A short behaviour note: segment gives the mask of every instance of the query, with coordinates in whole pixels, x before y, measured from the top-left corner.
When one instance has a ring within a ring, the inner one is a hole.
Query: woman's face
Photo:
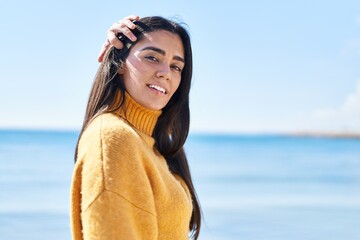
[[[163,30],[159,30],[145,34],[143,38],[132,47],[128,56],[119,72],[123,77],[124,83],[126,90],[136,102],[147,108],[154,110],[159,110],[165,107],[168,102],[179,86],[181,79],[181,72],[185,64],[184,59],[184,48],[180,37],[176,34]]]

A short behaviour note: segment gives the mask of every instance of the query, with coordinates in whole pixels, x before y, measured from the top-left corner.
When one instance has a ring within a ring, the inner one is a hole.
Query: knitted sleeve
[[[119,119],[115,122],[111,119],[100,116],[92,122],[88,129],[84,133],[79,144],[78,161],[82,162],[81,181],[81,222],[83,235],[83,239],[88,240],[102,239],[106,240],[127,239],[157,239],[157,221],[154,201],[151,187],[143,161],[141,149],[141,141],[136,134],[125,122],[121,122]]]

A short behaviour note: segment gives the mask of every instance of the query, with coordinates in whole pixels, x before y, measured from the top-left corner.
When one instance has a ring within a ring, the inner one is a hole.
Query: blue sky
[[[0,103],[1,109],[0,128],[73,129],[80,129],[90,87],[98,65],[96,59],[107,30],[112,23],[130,14],[137,14],[141,16],[158,15],[182,20],[188,24],[192,38],[194,57],[194,80],[191,95],[191,132],[257,133],[262,132],[327,131],[360,132],[360,1],[297,0],[293,1],[278,0],[228,1],[146,1],[135,3],[128,1],[19,1],[13,0],[0,2],[0,25],[1,29],[0,50]]]

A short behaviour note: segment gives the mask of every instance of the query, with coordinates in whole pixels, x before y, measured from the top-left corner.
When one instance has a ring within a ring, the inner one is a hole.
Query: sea
[[[297,137],[282,135],[240,135],[198,134],[192,133],[189,137],[185,147],[188,157],[193,179],[202,208],[203,218],[200,239],[205,240],[344,240],[360,240],[360,139],[308,137]],[[71,131],[0,130],[0,240],[70,240],[69,207],[69,190],[74,162],[73,158],[78,132]]]

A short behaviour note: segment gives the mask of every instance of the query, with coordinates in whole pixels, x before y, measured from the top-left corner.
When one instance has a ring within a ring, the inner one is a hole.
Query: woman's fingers
[[[107,39],[110,43],[113,46],[118,49],[120,49],[123,47],[123,43],[119,40],[117,36],[118,34],[123,32],[127,30],[130,31],[127,27],[120,27],[124,24],[120,23],[114,23],[110,29],[108,30],[107,35]]]
[[[124,24],[127,25],[128,28],[133,29],[134,29],[136,25],[132,22],[135,20],[125,19],[124,20]]]
[[[124,21],[122,26],[121,27],[121,31],[122,29],[121,33],[122,33],[128,38],[132,41],[136,41],[137,38],[136,37],[132,32],[131,30],[135,29],[136,26],[135,25],[133,22],[127,19],[125,20]]]
[[[131,15],[126,17],[118,22],[113,24],[107,32],[107,38],[106,42],[102,45],[100,52],[98,56],[98,62],[102,62],[105,55],[105,54],[110,47],[113,46],[118,49],[124,48],[124,44],[118,39],[118,34],[121,33],[132,41],[136,41],[136,36],[132,33],[131,29],[135,29],[135,25],[132,21],[140,19],[138,18],[140,17],[135,15]]]
[[[100,52],[98,56],[98,62],[102,63],[100,62],[102,62],[105,55],[105,54],[110,47],[110,43],[107,39],[104,44],[102,46]]]

